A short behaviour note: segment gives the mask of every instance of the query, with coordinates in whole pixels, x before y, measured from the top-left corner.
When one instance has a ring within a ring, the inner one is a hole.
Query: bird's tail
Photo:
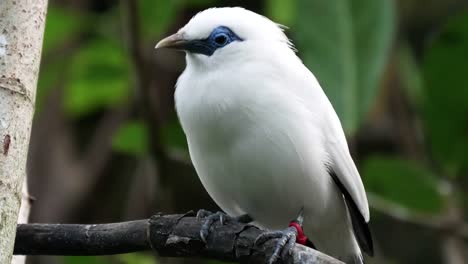
[[[351,256],[345,260],[344,261],[345,263],[350,264],[364,264],[364,260],[362,254],[357,254],[359,255],[355,255]]]
[[[343,261],[348,264],[364,264],[364,259],[360,249],[357,243],[357,241],[354,241],[354,251],[353,249],[351,253],[350,251],[347,256],[341,259]]]
[[[334,249],[339,251],[334,253],[339,259],[347,264],[364,264],[364,259],[359,245],[356,238],[352,232],[351,227],[345,227],[348,231],[341,233],[341,240],[335,240],[335,246],[340,245]]]
[[[344,232],[335,233],[330,231],[328,239],[319,240],[317,244],[317,250],[321,251],[325,253],[342,261],[347,264],[364,264],[363,254],[362,256],[361,250],[351,230],[345,230],[348,228],[345,228]]]

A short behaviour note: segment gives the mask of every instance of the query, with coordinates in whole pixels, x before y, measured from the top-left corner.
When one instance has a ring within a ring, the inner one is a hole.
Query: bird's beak
[[[165,48],[178,49],[184,49],[184,48],[189,41],[188,40],[184,38],[184,35],[180,33],[176,33],[159,41],[155,47],[155,49]]]

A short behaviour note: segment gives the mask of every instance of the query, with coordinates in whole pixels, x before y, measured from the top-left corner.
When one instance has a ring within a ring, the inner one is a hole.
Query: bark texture
[[[19,208],[22,200],[22,187],[26,172],[26,163],[35,98],[37,81],[45,20],[47,0],[1,0],[0,5],[0,239],[0,263],[10,263],[12,254]]]
[[[20,224],[24,224],[28,223],[30,210],[31,206],[31,199],[29,195],[27,183],[27,177],[26,177],[23,184],[22,191],[22,197],[21,204],[18,216],[18,220],[17,223]],[[20,255],[14,255],[12,259],[11,264],[22,264],[26,263],[26,256]]]
[[[255,239],[264,231],[252,225],[235,222],[229,222],[222,226],[219,222],[215,223],[206,243],[200,239],[200,230],[203,224],[203,220],[198,219],[189,213],[184,215],[156,215],[149,219],[117,223],[90,225],[68,224],[31,224],[19,225],[15,245],[15,254],[38,255],[101,255],[118,254],[146,250],[155,250],[160,256],[175,257],[200,257],[242,263],[266,263],[271,255],[278,240],[274,239],[260,245],[254,245]],[[297,244],[282,263],[289,264],[341,264],[344,263],[320,252]]]

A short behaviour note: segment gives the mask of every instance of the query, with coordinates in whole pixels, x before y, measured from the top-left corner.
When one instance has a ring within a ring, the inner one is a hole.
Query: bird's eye
[[[207,38],[199,41],[199,46],[206,49],[206,55],[211,56],[216,50],[224,47],[235,41],[244,41],[232,31],[228,28],[224,26],[220,26],[215,28]]]
[[[229,39],[228,40],[228,36],[224,33],[219,33],[221,34],[216,35],[214,39],[214,42],[219,46],[223,46],[227,44]]]

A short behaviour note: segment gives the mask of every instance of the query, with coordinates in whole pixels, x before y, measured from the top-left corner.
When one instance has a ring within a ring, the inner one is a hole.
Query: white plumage
[[[175,97],[177,112],[187,137],[191,159],[205,188],[218,205],[232,217],[247,213],[259,224],[270,229],[284,229],[304,206],[304,231],[319,250],[350,263],[361,263],[361,251],[354,233],[351,221],[353,212],[348,213],[343,193],[330,174],[332,170],[349,196],[349,202],[357,205],[357,214],[362,216],[364,225],[369,221],[369,210],[365,191],[358,172],[350,155],[340,122],[333,108],[316,79],[295,54],[289,41],[279,26],[263,16],[241,8],[212,8],[197,14],[187,25],[180,29],[177,35],[185,41],[198,40],[208,41],[214,29],[221,26],[229,29],[241,39],[215,49],[211,56],[189,49],[186,56],[187,66],[177,83]]]

